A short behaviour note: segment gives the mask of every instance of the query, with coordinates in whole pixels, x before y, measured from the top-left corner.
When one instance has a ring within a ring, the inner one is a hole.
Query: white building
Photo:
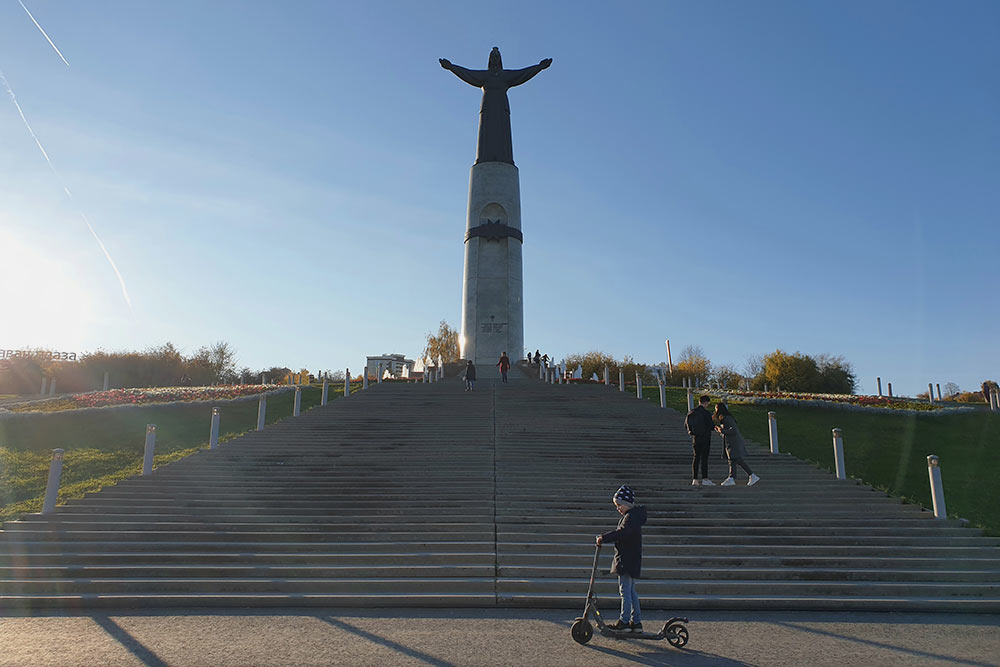
[[[407,359],[401,354],[383,354],[376,356],[368,356],[366,369],[368,377],[377,377],[384,374],[387,370],[392,377],[400,378],[404,376],[404,368],[406,368],[406,375],[409,376],[413,374],[415,361]]]

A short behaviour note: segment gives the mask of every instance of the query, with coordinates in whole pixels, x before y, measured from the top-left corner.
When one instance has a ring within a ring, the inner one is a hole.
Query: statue
[[[548,58],[533,66],[517,70],[504,70],[498,47],[493,47],[489,57],[488,70],[471,70],[453,64],[446,59],[439,59],[441,66],[450,71],[463,81],[484,90],[481,107],[476,165],[483,162],[503,162],[513,165],[512,144],[510,122],[510,110],[507,92],[509,88],[523,84],[551,65],[552,59]]]

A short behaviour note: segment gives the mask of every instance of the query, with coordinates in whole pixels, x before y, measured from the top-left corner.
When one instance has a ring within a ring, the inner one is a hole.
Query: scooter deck
[[[659,640],[665,639],[666,635],[645,632],[639,633],[634,633],[627,631],[617,631],[606,628],[600,630],[602,635],[618,639],[636,639]]]

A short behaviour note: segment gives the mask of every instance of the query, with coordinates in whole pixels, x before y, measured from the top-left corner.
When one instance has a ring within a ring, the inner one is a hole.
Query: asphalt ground
[[[664,641],[621,641],[597,635],[585,646],[573,642],[569,630],[574,613],[555,610],[173,610],[168,613],[121,612],[0,617],[0,666],[153,666],[432,665],[600,665],[706,666],[711,665],[1000,665],[1000,616],[929,614],[777,612],[762,613],[700,612],[689,622],[690,641],[685,649],[674,649]],[[644,621],[646,630],[658,631],[656,620],[665,621],[657,613]]]

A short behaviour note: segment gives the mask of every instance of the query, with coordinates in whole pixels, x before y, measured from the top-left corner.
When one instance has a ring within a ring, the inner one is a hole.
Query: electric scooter
[[[685,617],[673,617],[666,621],[659,633],[633,633],[628,630],[618,631],[605,624],[598,609],[596,596],[593,591],[601,545],[596,546],[594,561],[587,596],[584,615],[575,619],[571,629],[571,634],[574,640],[582,645],[588,643],[593,636],[594,632],[593,627],[588,618],[592,611],[599,630],[602,635],[619,639],[636,639],[659,640],[666,639],[670,645],[680,649],[688,643],[689,633],[685,624],[690,621]]]

